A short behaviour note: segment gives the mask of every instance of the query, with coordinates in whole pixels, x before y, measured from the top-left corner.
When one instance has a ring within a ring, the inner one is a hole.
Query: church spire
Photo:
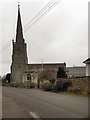
[[[18,3],[18,13],[17,24],[16,37],[16,42],[19,43],[23,43],[24,41],[23,36],[22,25],[20,12],[20,3]]]

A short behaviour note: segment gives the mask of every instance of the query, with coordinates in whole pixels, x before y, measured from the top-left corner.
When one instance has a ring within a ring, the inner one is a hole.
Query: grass
[[[79,93],[67,92],[60,92],[58,93],[65,94],[72,95],[81,96],[90,97],[90,94],[88,94],[85,92]]]

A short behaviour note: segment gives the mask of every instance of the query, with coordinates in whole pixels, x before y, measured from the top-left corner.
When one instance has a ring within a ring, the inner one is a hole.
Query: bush
[[[25,83],[24,86],[24,88],[35,88],[35,83]]]
[[[63,91],[67,91],[68,87],[72,86],[72,82],[70,80],[66,80],[62,83],[64,83],[63,86]]]
[[[27,88],[28,86],[28,84],[24,84],[24,88]]]
[[[62,91],[67,91],[68,87],[72,86],[72,82],[69,80],[62,79],[58,79],[54,85],[52,89],[52,90],[57,92]]]
[[[74,92],[74,88],[68,88],[68,90],[66,91],[70,92]]]
[[[78,93],[81,94],[82,92],[83,91],[79,88],[70,88],[69,87],[68,92]]]
[[[18,83],[17,86],[19,88],[24,88],[24,84],[22,83]]]
[[[51,79],[53,80],[49,80],[52,85],[55,83],[55,79]]]
[[[13,87],[18,87],[17,83],[10,83],[10,86]]]
[[[44,90],[45,91],[51,91],[52,87],[52,84],[50,83],[46,83],[48,82],[44,83],[41,85],[42,90],[43,88]]]
[[[2,86],[10,87],[10,84],[8,83],[2,83]]]
[[[30,88],[35,88],[35,83],[30,83]]]
[[[34,88],[35,87],[35,83],[23,83],[25,84],[21,83],[3,83],[2,86],[11,87],[26,88]]]

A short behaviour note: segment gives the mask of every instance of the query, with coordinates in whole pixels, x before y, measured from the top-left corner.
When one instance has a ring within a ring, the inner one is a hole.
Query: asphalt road
[[[12,88],[2,87],[4,88],[2,90],[4,94],[7,94],[7,96],[13,99],[18,103],[16,104],[22,105],[28,109],[31,115],[35,116],[33,117],[46,118],[88,118],[88,97],[76,96],[72,95],[68,95],[57,93],[45,92],[41,90],[35,89],[26,89]]]

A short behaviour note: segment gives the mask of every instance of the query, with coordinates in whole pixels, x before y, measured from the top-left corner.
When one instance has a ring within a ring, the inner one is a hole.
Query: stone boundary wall
[[[83,78],[84,77],[80,78],[69,78],[66,80],[71,80],[72,82],[72,87],[70,88],[81,88],[79,89],[84,90],[88,89],[88,78],[87,77]]]

